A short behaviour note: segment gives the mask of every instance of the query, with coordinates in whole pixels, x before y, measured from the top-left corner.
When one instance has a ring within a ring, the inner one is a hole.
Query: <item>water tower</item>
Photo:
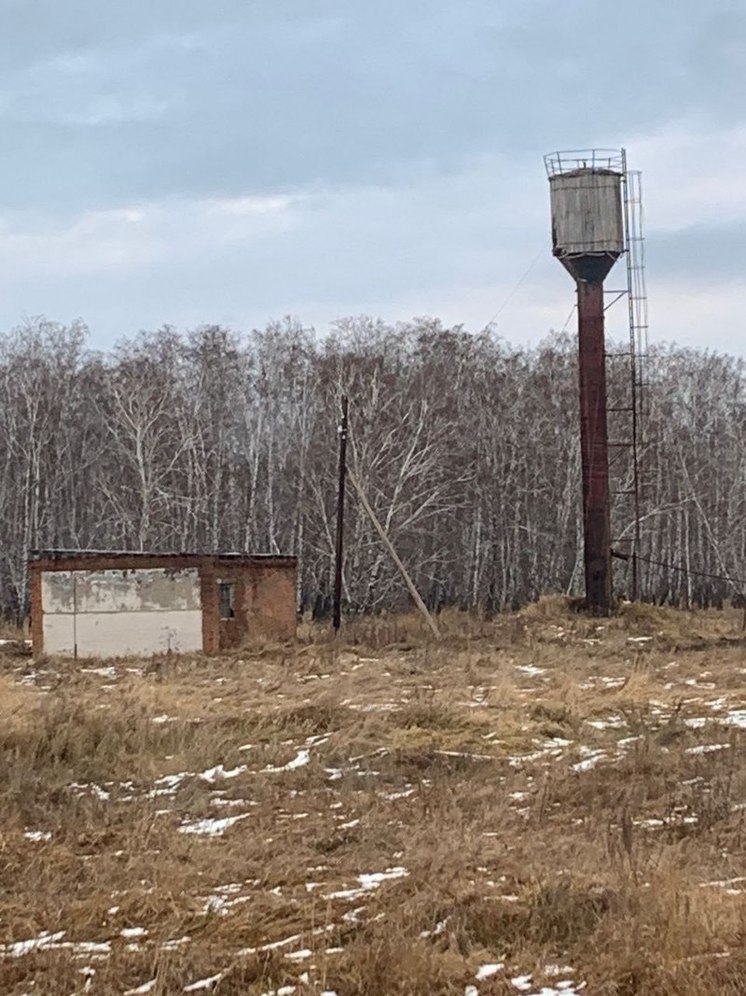
[[[577,292],[580,406],[584,528],[584,557],[587,607],[592,613],[606,615],[611,609],[612,597],[610,503],[604,315],[604,280],[616,261],[625,250],[625,228],[622,185],[625,174],[625,155],[623,150],[591,150],[554,153],[544,157],[550,184],[553,253],[576,281]]]

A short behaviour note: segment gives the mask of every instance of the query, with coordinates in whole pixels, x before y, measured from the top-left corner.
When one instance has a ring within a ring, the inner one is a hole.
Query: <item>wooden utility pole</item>
[[[362,486],[353,472],[349,471],[348,476],[356,491],[361,503],[383,543],[402,576],[417,607],[425,619],[431,632],[436,639],[441,639],[441,634],[432,616],[421,597],[404,565],[398,555],[384,528],[378,519],[369,503]]]
[[[346,455],[348,431],[348,398],[345,394],[341,399],[341,421],[338,427],[339,446],[338,469],[338,483],[336,528],[334,591],[333,614],[333,626],[335,633],[339,631],[341,624],[341,608],[343,573],[344,518],[346,472]]]

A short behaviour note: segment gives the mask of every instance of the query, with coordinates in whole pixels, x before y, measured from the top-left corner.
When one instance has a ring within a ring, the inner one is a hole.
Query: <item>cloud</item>
[[[746,223],[746,124],[715,128],[700,118],[671,122],[662,130],[633,139],[630,144],[630,165],[642,167],[649,227],[661,231],[679,231],[695,225],[730,225],[737,221]]]
[[[219,198],[132,205],[120,208],[85,212],[70,222],[50,228],[40,221],[20,216],[5,221],[0,229],[0,264],[8,275],[25,282],[34,274],[59,280],[92,280],[107,276],[113,279],[131,278],[147,268],[178,263],[220,252],[237,245],[252,246],[290,230],[298,198],[276,196],[232,199]]]
[[[541,155],[558,147],[627,144],[631,167],[642,169],[649,242],[649,279],[654,336],[700,334],[709,309],[681,308],[682,290],[716,306],[717,321],[737,328],[742,303],[736,283],[746,252],[746,124],[741,97],[746,87],[746,17],[724,0],[680,0],[674,16],[663,0],[631,0],[625,8],[589,0],[504,2],[500,0],[380,0],[375,4],[350,4],[348,0],[214,0],[131,0],[129,4],[103,5],[97,0],[11,4],[0,44],[0,116],[7,134],[0,170],[0,257],[6,277],[0,320],[11,325],[24,312],[87,316],[102,342],[139,326],[221,320],[246,326],[291,311],[322,326],[343,313],[376,312],[392,320],[426,312],[479,328],[497,312],[505,336],[534,341],[565,322],[572,303],[572,283],[548,252],[548,193]]]

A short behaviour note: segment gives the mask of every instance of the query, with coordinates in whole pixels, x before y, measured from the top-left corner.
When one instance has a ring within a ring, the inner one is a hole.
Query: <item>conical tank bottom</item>
[[[571,275],[575,281],[593,284],[602,284],[619,257],[618,253],[605,252],[601,253],[591,253],[572,255],[564,254],[560,251],[554,253]]]

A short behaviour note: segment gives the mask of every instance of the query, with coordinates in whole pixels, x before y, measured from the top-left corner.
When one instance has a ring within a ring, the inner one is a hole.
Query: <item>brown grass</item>
[[[10,651],[0,655],[0,945],[0,993],[122,993],[151,982],[150,993],[172,994],[201,979],[217,977],[203,992],[263,994],[293,985],[299,994],[333,991],[342,996],[463,994],[473,984],[481,996],[520,992],[510,979],[531,975],[530,993],[571,978],[590,995],[746,993],[746,866],[744,736],[734,712],[746,709],[740,615],[624,606],[611,620],[589,620],[556,596],[516,614],[489,620],[451,611],[440,620],[445,640],[434,645],[414,616],[355,620],[338,642],[307,625],[296,647],[255,647],[225,658],[100,662],[31,661]],[[219,837],[179,832],[185,823],[239,816]],[[12,944],[65,931],[56,945],[20,953]],[[503,963],[489,978],[474,978],[481,965]]]

